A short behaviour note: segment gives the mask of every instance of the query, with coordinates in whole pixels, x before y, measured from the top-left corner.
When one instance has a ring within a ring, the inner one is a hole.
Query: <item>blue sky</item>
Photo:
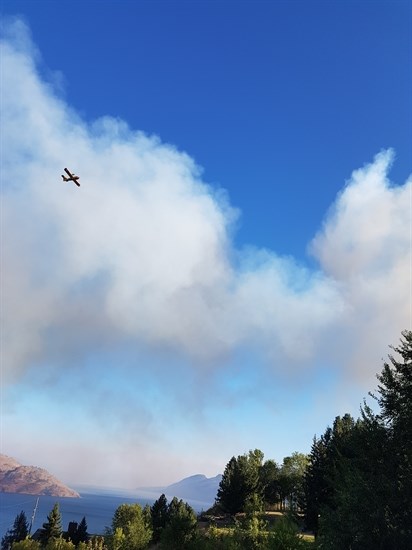
[[[410,2],[210,2],[64,2],[2,0],[2,240],[3,292],[2,399],[1,450],[23,462],[44,466],[67,482],[129,487],[167,483],[198,472],[215,476],[231,457],[257,447],[276,461],[295,451],[308,452],[314,435],[322,433],[337,414],[357,414],[363,397],[376,386],[374,377],[402,329],[411,327],[412,13]],[[80,174],[81,189],[63,184],[59,175],[65,165]]]

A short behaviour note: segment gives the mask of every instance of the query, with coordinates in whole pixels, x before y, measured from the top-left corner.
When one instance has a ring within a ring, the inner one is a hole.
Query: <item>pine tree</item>
[[[246,454],[236,457],[232,457],[226,466],[219,487],[217,494],[217,503],[222,507],[224,511],[233,515],[244,511],[247,503],[256,494],[261,500],[263,496],[263,488],[261,482],[261,472],[263,457],[263,453],[257,449]]]
[[[402,361],[399,361],[391,355],[389,355],[390,364],[385,362],[382,372],[377,377],[380,383],[378,387],[378,396],[371,395],[376,399],[380,406],[381,410],[380,416],[384,421],[391,432],[391,435],[395,437],[399,443],[403,440],[403,449],[411,453],[412,425],[412,331],[403,331],[400,347],[390,347],[401,356]]]
[[[319,529],[319,518],[322,506],[328,503],[330,497],[331,489],[327,479],[327,469],[328,449],[330,442],[332,431],[329,426],[319,440],[315,436],[309,456],[309,463],[304,477],[305,509],[305,522],[308,529],[313,531],[316,537]]]
[[[24,511],[21,511],[21,513],[17,515],[14,521],[13,527],[7,531],[3,538],[2,537],[1,546],[2,550],[9,550],[14,542],[18,542],[24,540],[28,535],[28,522]]]
[[[87,542],[89,539],[89,535],[87,531],[88,527],[87,526],[86,518],[84,516],[78,526],[76,536],[76,540],[75,544],[77,545],[81,542]]]
[[[168,515],[166,527],[164,529],[161,536],[162,546],[170,550],[184,550],[191,545],[196,535],[197,520],[196,515],[192,508],[186,503],[174,497],[168,506]]]
[[[361,410],[361,418],[355,422],[349,415],[336,418],[332,430],[327,430],[328,437],[314,442],[306,478],[306,524],[317,532],[319,522],[319,542],[322,547],[338,550],[374,550],[379,547],[388,550],[404,550],[412,548],[412,332],[404,331],[400,347],[392,348],[399,355],[398,359],[390,355],[381,372],[377,377],[380,383],[375,398],[381,410],[376,415],[365,402]]]
[[[400,360],[389,354],[389,362],[385,362],[381,374],[377,376],[380,383],[377,390],[378,396],[373,396],[377,401],[381,409],[378,419],[386,430],[388,435],[386,461],[388,477],[392,481],[388,488],[390,492],[388,521],[392,529],[392,538],[399,549],[412,547],[412,331],[404,330],[402,336],[400,346],[391,348],[400,356]]]
[[[78,523],[73,521],[69,523],[67,531],[65,534],[65,538],[66,540],[70,540],[73,544],[77,545],[77,539]]]
[[[151,514],[152,525],[153,531],[153,542],[160,542],[161,534],[166,525],[168,518],[168,506],[167,499],[163,493],[159,498],[159,499],[155,501],[150,510]]]
[[[40,541],[42,546],[46,546],[50,538],[58,538],[62,536],[61,516],[58,503],[56,503],[47,518],[48,521],[44,523],[41,532],[40,537]]]

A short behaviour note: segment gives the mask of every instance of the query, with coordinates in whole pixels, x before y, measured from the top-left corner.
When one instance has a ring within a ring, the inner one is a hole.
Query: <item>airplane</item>
[[[76,185],[80,187],[80,183],[78,183],[79,176],[76,176],[73,172],[73,174],[66,168],[64,168],[64,170],[67,174],[70,177],[64,177],[66,176],[62,175],[63,181],[67,182],[69,181],[73,181]]]

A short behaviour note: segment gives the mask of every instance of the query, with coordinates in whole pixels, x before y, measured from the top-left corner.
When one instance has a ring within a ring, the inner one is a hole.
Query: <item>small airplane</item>
[[[78,183],[79,176],[76,176],[73,172],[73,174],[66,168],[64,168],[64,170],[68,176],[69,177],[62,175],[63,181],[67,182],[69,181],[73,181],[76,185],[80,187],[80,183]]]

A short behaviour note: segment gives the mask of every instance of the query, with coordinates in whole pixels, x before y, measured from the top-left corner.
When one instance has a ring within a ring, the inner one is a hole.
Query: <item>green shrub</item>
[[[284,516],[277,521],[273,529],[269,534],[267,548],[269,550],[302,550],[308,548],[308,544],[312,547],[311,543],[307,543],[298,532],[298,526],[291,516]]]
[[[40,550],[40,546],[39,542],[34,540],[30,538],[26,538],[26,539],[21,541],[15,542],[12,545],[12,550]]]

